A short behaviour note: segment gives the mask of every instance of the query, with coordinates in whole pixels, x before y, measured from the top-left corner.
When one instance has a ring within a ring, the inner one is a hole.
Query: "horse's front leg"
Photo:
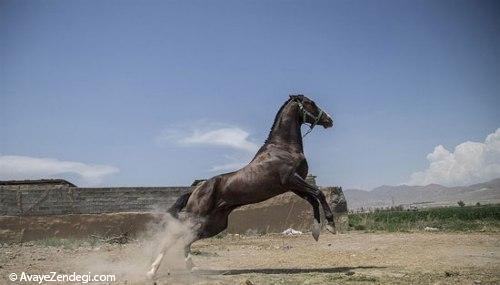
[[[318,189],[318,188],[307,183],[301,176],[296,173],[290,176],[287,182],[287,187],[301,193],[312,195],[315,198],[321,203],[325,216],[328,222],[327,228],[331,233],[335,233],[335,225],[332,212],[326,200],[324,193]]]
[[[294,190],[290,190],[293,192],[303,199],[310,203],[313,209],[314,222],[312,230],[312,235],[315,240],[318,241],[320,233],[320,226],[321,222],[320,220],[319,203],[317,199],[313,196],[309,194],[302,192],[301,192]]]

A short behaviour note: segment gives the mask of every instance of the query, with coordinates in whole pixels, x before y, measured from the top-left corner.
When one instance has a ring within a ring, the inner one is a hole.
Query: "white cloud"
[[[70,161],[63,161],[52,158],[41,158],[24,156],[6,155],[0,155],[0,179],[4,180],[27,179],[54,178],[55,177],[70,174],[75,175],[79,178],[83,184],[94,185],[99,184],[105,176],[119,172],[119,169],[115,167],[106,165],[96,165]]]
[[[198,126],[189,128],[169,128],[163,131],[163,132],[155,141],[161,145],[171,142],[186,146],[203,145],[207,145],[227,147],[239,150],[243,150],[249,152],[255,152],[259,147],[253,142],[249,140],[249,133],[241,128],[237,127],[218,124],[208,124],[205,126],[201,126],[197,123]]]
[[[425,185],[435,183],[449,186],[466,185],[482,182],[500,177],[500,128],[493,133],[488,135],[483,143],[467,141],[456,146],[453,152],[451,152],[441,145],[436,146],[433,152],[427,155],[427,159],[430,164],[426,170],[413,173],[408,184],[413,185]]]
[[[243,167],[258,149],[258,145],[250,139],[250,134],[242,128],[225,124],[202,121],[193,122],[188,125],[184,125],[167,128],[154,140],[158,145],[163,146],[174,144],[184,146],[216,146],[229,148],[238,151],[230,155],[225,155],[226,162],[210,167],[207,172],[222,172],[233,171]]]
[[[186,144],[203,144],[225,146],[233,148],[238,149],[249,151],[255,151],[257,147],[255,143],[248,141],[249,134],[245,131],[239,128],[233,127],[206,131],[195,131],[181,140],[180,142]]]

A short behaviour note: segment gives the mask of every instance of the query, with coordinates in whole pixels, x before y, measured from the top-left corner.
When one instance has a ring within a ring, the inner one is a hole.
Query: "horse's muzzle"
[[[329,115],[325,113],[322,117],[320,123],[321,121],[320,125],[322,125],[325,129],[328,128],[333,127],[333,120]]]
[[[328,128],[333,127],[333,123],[331,120],[331,122],[324,124],[323,125],[323,126],[326,130]]]

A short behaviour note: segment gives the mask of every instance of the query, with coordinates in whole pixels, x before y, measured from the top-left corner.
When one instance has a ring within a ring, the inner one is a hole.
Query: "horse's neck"
[[[279,114],[276,122],[273,127],[267,140],[267,142],[271,143],[288,145],[298,151],[303,152],[302,136],[301,131],[301,124],[297,105],[290,102],[282,109],[281,114]]]

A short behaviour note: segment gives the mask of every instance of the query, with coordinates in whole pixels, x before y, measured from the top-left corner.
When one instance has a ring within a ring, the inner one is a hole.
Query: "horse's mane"
[[[290,98],[286,101],[285,101],[276,114],[274,121],[267,137],[264,143],[259,149],[255,155],[254,158],[258,155],[263,151],[264,151],[267,144],[269,143],[273,129],[274,129],[281,114],[284,108],[292,99],[293,98]]]
[[[280,116],[284,108],[292,99],[293,98],[290,98],[286,101],[285,101],[276,114],[274,121],[267,137],[264,143],[265,144],[267,144],[270,139],[272,132],[275,127]]]

